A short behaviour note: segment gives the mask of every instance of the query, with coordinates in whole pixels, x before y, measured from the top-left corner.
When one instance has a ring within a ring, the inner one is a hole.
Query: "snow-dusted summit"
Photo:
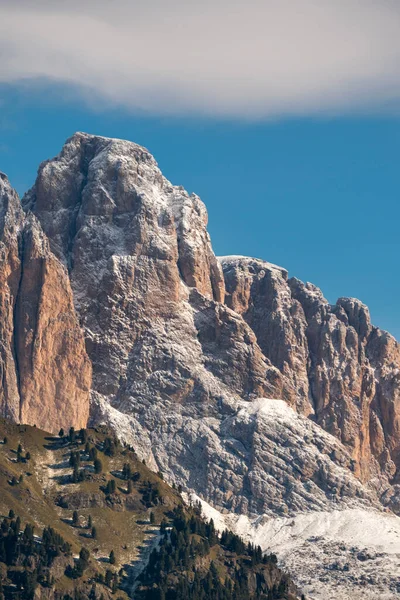
[[[265,548],[276,518],[294,520],[301,519],[347,511],[363,511],[385,521],[390,510],[400,510],[400,349],[393,337],[371,325],[367,307],[357,300],[342,297],[332,307],[317,287],[289,277],[286,270],[258,259],[234,256],[216,259],[207,230],[207,210],[199,198],[166,180],[148,150],[130,142],[78,133],[66,142],[59,156],[40,165],[36,183],[21,202],[30,219],[34,217],[47,241],[54,266],[65,274],[72,293],[76,344],[82,335],[92,369],[90,388],[90,423],[107,422],[120,437],[134,444],[147,462],[221,513],[265,523]],[[12,357],[13,301],[6,333],[0,333],[2,346]],[[14,193],[16,231],[24,217]],[[0,220],[11,192],[0,192]],[[86,363],[76,364],[74,375],[81,383]],[[1,410],[6,411],[9,389],[3,385]],[[394,584],[390,580],[379,584],[390,596]],[[36,279],[35,295],[41,298],[42,282]],[[322,598],[324,587],[316,582],[316,597]],[[359,583],[348,580],[352,594]],[[41,427],[54,429],[51,419]],[[399,518],[390,515],[395,530]],[[16,257],[22,251],[16,241]],[[324,577],[334,581],[328,569]],[[59,388],[53,387],[57,403]]]

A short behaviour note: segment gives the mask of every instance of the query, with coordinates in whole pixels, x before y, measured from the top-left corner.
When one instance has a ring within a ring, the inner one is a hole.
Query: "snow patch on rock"
[[[354,599],[359,600],[395,600],[400,595],[400,518],[392,514],[375,510],[355,509],[334,510],[299,514],[292,518],[271,518],[265,515],[252,519],[242,515],[222,514],[196,495],[192,494],[186,497],[188,502],[201,501],[203,515],[208,519],[212,519],[219,530],[230,529],[245,539],[261,546],[263,551],[276,553],[282,566],[291,572],[297,584],[309,600],[324,600],[331,598],[338,600]]]

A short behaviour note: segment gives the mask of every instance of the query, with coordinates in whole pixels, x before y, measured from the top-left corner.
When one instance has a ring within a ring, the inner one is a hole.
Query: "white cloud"
[[[0,82],[12,83],[43,78],[76,86],[93,102],[103,100],[154,113],[195,113],[234,117],[266,118],[275,116],[330,113],[339,114],[355,111],[399,110],[400,101],[400,0],[79,0],[48,1],[42,0],[0,0]]]

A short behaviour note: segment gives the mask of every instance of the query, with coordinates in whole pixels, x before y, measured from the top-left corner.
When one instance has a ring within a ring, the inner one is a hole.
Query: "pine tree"
[[[74,512],[73,510],[72,523],[75,527],[78,526],[79,522],[79,516],[77,511],[75,510]]]
[[[64,431],[62,427],[59,432],[59,437],[62,438],[64,437]]]
[[[100,459],[96,458],[94,461],[94,470],[96,474],[100,474],[102,472],[103,468],[102,463]]]
[[[109,557],[109,560],[110,564],[114,565],[116,563],[116,559],[115,555],[114,550],[111,550]]]
[[[80,479],[79,469],[77,465],[75,463],[73,470],[72,479],[73,483],[78,483]]]
[[[92,537],[93,539],[97,539],[97,531],[96,527],[93,526],[91,532]]]
[[[115,593],[118,589],[118,578],[116,574],[113,579],[112,585],[111,590],[112,588],[112,593]]]
[[[86,430],[82,428],[79,433],[79,436],[82,444],[86,444],[88,436],[87,432]]]

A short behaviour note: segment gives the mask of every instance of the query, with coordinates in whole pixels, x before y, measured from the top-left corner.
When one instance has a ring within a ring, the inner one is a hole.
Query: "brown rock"
[[[17,193],[11,188],[5,175],[0,173],[0,379],[1,383],[0,390],[0,414],[16,422],[20,422],[20,399],[18,385],[18,373],[15,360],[16,355],[14,326],[15,306],[21,275],[21,263],[19,249],[19,232],[23,225],[24,217]]]
[[[25,217],[19,204],[19,199],[3,177],[0,182],[1,232],[1,256],[0,273],[1,283],[0,302],[1,308],[0,331],[2,381],[0,403],[1,414],[17,421],[37,426],[55,433],[62,427],[85,427],[88,419],[91,366],[85,350],[84,339],[74,311],[71,288],[66,270],[50,251],[47,240],[35,218],[31,216]]]
[[[282,397],[304,414],[313,415],[317,422],[351,449],[356,474],[366,481],[380,474],[391,481],[399,467],[400,429],[399,377],[400,347],[393,337],[371,325],[368,308],[358,300],[351,298],[339,298],[335,306],[331,306],[318,288],[309,283],[305,284],[294,278],[288,280],[285,270],[260,260],[243,257],[226,257],[221,259],[226,283],[226,302],[234,310],[241,314],[254,332],[264,354],[282,374]]]

